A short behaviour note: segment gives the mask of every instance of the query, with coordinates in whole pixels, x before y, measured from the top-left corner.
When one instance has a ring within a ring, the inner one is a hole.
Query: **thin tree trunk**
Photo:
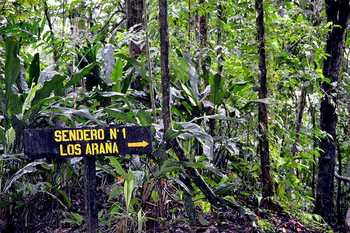
[[[209,77],[208,70],[208,59],[206,50],[208,42],[208,33],[207,16],[207,12],[204,12],[206,13],[200,15],[199,18],[199,36],[201,49],[202,53],[201,60],[201,65],[202,73],[205,84],[206,85],[209,83],[208,78]],[[203,0],[199,0],[199,3],[202,7],[205,3],[205,1]]]
[[[208,32],[207,23],[207,14],[206,12],[202,15],[200,15],[199,20],[199,34],[201,47],[203,48],[207,46],[207,36],[208,38],[207,30]],[[203,0],[199,0],[199,3],[202,7],[205,3],[205,1]]]
[[[147,64],[149,80],[150,84],[149,87],[151,104],[153,120],[155,120],[156,116],[156,109],[154,91],[154,82],[152,73],[152,69],[150,51],[150,45],[148,31],[148,19],[149,21],[148,14],[148,5],[146,0],[145,0],[144,5],[144,15],[145,13],[144,22],[145,35],[146,49]]]
[[[350,132],[350,100],[347,105],[348,119],[347,125],[346,132],[348,135]],[[348,95],[349,100],[350,99],[350,95]]]
[[[191,0],[188,0],[188,33],[187,31],[188,35],[188,40],[191,41],[191,37],[192,25],[193,22],[191,21],[193,21],[191,11],[192,11],[191,6]]]
[[[127,18],[127,29],[129,30],[133,29],[134,32],[141,30],[143,27],[143,18],[144,4],[144,0],[127,0],[126,4],[127,6],[127,12],[126,10]],[[129,45],[129,56],[132,57],[136,57],[142,53],[142,48],[138,45],[132,41],[131,41]]]
[[[342,196],[341,187],[341,179],[338,179],[337,182],[337,197],[336,201],[337,213],[337,222],[339,225],[343,221],[342,217],[341,208],[341,200]],[[342,160],[340,147],[338,139],[337,141],[338,163],[338,173],[341,177],[342,175]]]
[[[222,47],[222,24],[224,20],[223,11],[221,3],[218,3],[217,6],[217,54],[218,61],[217,62],[218,70],[217,68],[216,78],[220,79],[222,78],[223,66],[224,58],[223,60]],[[209,134],[214,137],[215,132],[216,120],[214,119],[209,119]],[[216,110],[216,108],[212,109],[213,108],[210,108],[208,113],[211,114],[215,114]]]
[[[164,135],[171,125],[170,94],[170,87],[169,64],[169,37],[168,32],[167,9],[167,0],[159,0],[159,12],[160,32],[161,64],[161,70],[162,100],[162,115],[164,127]],[[184,195],[185,209],[191,220],[191,221],[195,221],[196,215],[194,208],[191,194],[185,190]],[[180,176],[180,180],[190,189],[188,190],[193,190],[193,188],[189,178],[186,178],[186,173]],[[167,145],[170,142],[166,142]]]
[[[50,31],[50,36],[52,41],[52,43],[55,38],[54,32],[53,30],[53,26],[49,12],[48,6],[46,1],[43,2],[44,6],[44,11],[45,15]],[[57,49],[53,43],[52,44],[53,54],[53,58],[55,65],[55,69],[57,69],[58,63],[57,65],[58,61],[59,57],[58,58],[58,53]]]
[[[333,84],[337,82],[341,67],[341,61],[344,39],[345,29],[346,29],[350,11],[349,0],[340,0],[336,1],[332,0],[327,0],[326,5],[327,21],[339,26],[333,27],[328,36],[326,47],[326,51],[329,56],[324,60],[323,69],[323,75],[331,81],[321,83],[321,88],[324,95],[321,101],[320,114],[320,124],[321,130],[325,131],[329,136],[322,138],[320,142],[321,153],[320,151],[318,178],[317,185],[315,205],[315,212],[321,215],[329,224],[333,223],[334,217],[334,205],[333,201],[334,191],[334,172],[336,161],[337,150],[336,145],[336,125],[337,121],[336,106],[336,86]]]
[[[258,112],[258,126],[259,136],[258,153],[260,154],[261,164],[261,174],[262,190],[262,194],[264,198],[269,197],[273,195],[273,187],[272,180],[270,172],[269,149],[268,136],[268,125],[267,106],[264,102],[260,102]],[[259,57],[259,82],[260,86],[258,96],[259,94],[259,99],[263,99],[267,98],[267,78],[266,59],[265,46],[264,23],[264,17],[263,0],[255,0],[255,7],[257,15],[256,20],[257,34]]]
[[[171,121],[170,108],[170,87],[169,64],[169,38],[168,31],[167,8],[167,0],[159,0],[159,12],[160,34],[160,44],[161,76],[162,98],[162,116],[164,128],[164,133],[169,129]]]
[[[297,111],[296,121],[295,123],[296,131],[295,129],[296,134],[295,141],[293,144],[292,148],[292,152],[293,158],[297,152],[297,146],[299,142],[300,137],[300,133],[302,125],[302,119],[305,107],[306,101],[306,84],[304,83],[301,89],[301,93],[299,99]]]
[[[170,87],[169,64],[169,37],[168,33],[167,4],[167,0],[159,0],[159,15],[160,37],[160,52],[161,74],[162,101],[162,117],[164,129],[164,139],[168,129],[169,129],[171,124],[170,95]],[[164,216],[163,212],[165,211],[165,201],[161,200],[159,206],[160,210],[159,212],[159,216]],[[159,196],[163,196],[164,189],[166,184],[165,181],[160,181],[160,186],[159,190],[160,194]],[[165,141],[164,149],[168,143],[168,141]],[[163,157],[162,160],[166,160],[166,157]]]
[[[315,150],[317,149],[317,145],[316,130],[316,115],[315,108],[312,104],[310,99],[309,97],[310,110],[311,120],[313,132],[313,150]],[[312,194],[314,198],[315,196],[315,190],[316,172],[316,157],[314,153],[313,156],[312,173],[312,178],[311,182]]]
[[[144,0],[127,0],[126,3],[127,26],[128,32],[137,33],[143,28],[143,26]],[[136,58],[143,52],[143,48],[139,45],[133,41],[131,40],[129,43],[129,57],[134,58]],[[142,90],[141,77],[140,75],[137,75],[131,84],[131,88],[137,90]]]
[[[159,0],[159,14],[160,32],[161,70],[162,101],[162,116],[164,127],[164,134],[169,129],[171,124],[170,105],[170,88],[169,65],[169,59],[168,61],[169,53],[169,41],[167,15],[167,0]],[[207,198],[211,204],[218,207],[223,205],[224,201],[217,197],[214,192],[200,175],[197,169],[190,167],[184,171],[186,175],[191,178],[191,179],[203,193]],[[166,142],[167,148],[172,148],[180,161],[185,162],[189,161],[176,139],[171,139]]]
[[[225,20],[225,18],[223,14],[223,8],[221,4],[218,4],[217,9],[218,24],[217,27],[217,44],[218,48],[217,48],[218,66],[217,74],[220,78],[222,75],[223,70],[223,66],[224,58],[222,52],[222,25]]]

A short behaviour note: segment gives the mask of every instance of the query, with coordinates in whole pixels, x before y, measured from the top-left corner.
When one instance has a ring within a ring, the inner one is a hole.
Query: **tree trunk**
[[[160,49],[161,55],[160,53],[161,67],[161,75],[162,97],[162,116],[164,128],[164,134],[170,126],[171,119],[170,112],[170,88],[169,65],[169,37],[168,32],[167,9],[167,0],[159,0],[159,12],[160,34]]]
[[[133,32],[137,32],[143,28],[143,18],[144,4],[144,0],[127,0],[126,4],[127,12],[126,10],[127,16],[127,28],[130,32],[131,28]],[[142,53],[142,48],[138,45],[132,41],[131,41],[129,45],[129,56],[132,57],[136,57]]]
[[[310,114],[312,126],[313,132],[313,150],[317,150],[317,146],[316,127],[316,115],[315,108],[312,103],[310,98],[309,97],[310,110]],[[316,168],[316,157],[314,153],[313,155],[312,174],[311,185],[312,191],[312,195],[315,199],[315,192]]]
[[[164,139],[168,128],[169,130],[171,122],[170,103],[170,87],[169,64],[169,42],[167,12],[167,0],[159,0],[159,13],[160,47],[160,52],[161,74],[162,101],[162,117],[164,129]],[[166,183],[161,181],[160,180],[159,196],[163,196],[164,191]],[[160,210],[165,210],[165,202],[161,198],[159,205]],[[164,149],[164,155],[161,159],[161,165],[166,158],[165,154],[166,154]],[[164,218],[164,211],[159,211],[159,216]],[[165,141],[165,145],[164,148],[166,148],[168,141]]]
[[[207,45],[207,14],[206,12],[202,15],[200,15],[199,19],[199,23],[200,43],[202,47],[206,47]],[[202,5],[206,2],[203,0],[199,0],[199,5],[204,6]]]
[[[216,7],[217,11],[217,52],[217,64],[218,68],[217,69],[216,78],[221,79],[222,77],[224,59],[222,51],[222,24],[224,23],[225,19],[224,15],[223,14],[223,8],[221,3],[219,2]],[[216,119],[209,119],[209,134],[212,136],[216,135],[215,134]],[[207,113],[211,115],[216,113],[216,108],[212,109],[211,107]]]
[[[50,33],[50,35],[52,42],[54,41],[55,37],[53,29],[53,26],[49,12],[48,5],[47,6],[47,1],[43,1],[44,7],[44,11],[47,22],[49,27]],[[57,69],[59,56],[58,57],[58,52],[56,47],[53,42],[52,44],[53,58],[53,60],[55,64],[55,69]]]
[[[220,78],[222,76],[224,59],[222,51],[222,24],[226,21],[223,12],[223,8],[221,4],[218,4],[217,7],[217,15],[218,19],[217,32],[217,44],[218,48],[217,48],[218,66],[217,74]]]
[[[171,124],[170,105],[170,88],[169,65],[169,37],[168,32],[167,9],[167,0],[159,0],[159,15],[160,31],[161,71],[162,100],[162,116],[164,127],[164,134],[169,129]],[[191,179],[203,193],[205,195],[212,205],[217,207],[222,206],[224,201],[217,197],[214,192],[201,176],[197,169],[190,167],[184,171],[185,175]],[[166,141],[167,148],[172,148],[180,161],[185,162],[189,161],[181,147],[176,139]]]
[[[269,197],[273,195],[273,188],[272,179],[270,173],[269,149],[268,136],[268,125],[267,106],[264,102],[260,102],[258,112],[258,125],[259,137],[258,152],[260,156],[261,162],[261,174],[262,190],[262,194],[264,198]],[[264,27],[264,17],[263,0],[255,0],[255,7],[257,15],[256,17],[257,39],[258,44],[259,60],[259,82],[260,86],[258,96],[259,94],[259,99],[263,99],[267,98],[267,76],[266,61]]]
[[[341,61],[344,39],[344,35],[350,11],[349,0],[340,0],[336,1],[332,0],[328,0],[326,3],[327,20],[335,25],[339,25],[340,26],[333,27],[328,36],[326,47],[327,57],[324,61],[323,68],[323,75],[330,80],[322,83],[321,88],[324,95],[321,101],[320,114],[320,128],[329,135],[320,140],[320,151],[318,178],[317,184],[315,206],[315,212],[321,215],[328,223],[332,223],[334,219],[334,205],[333,201],[334,191],[334,170],[336,162],[336,157],[337,153],[336,146],[336,125],[337,121],[336,106],[336,82],[337,82],[341,67]]]
[[[336,200],[337,214],[337,224],[342,224],[343,220],[341,210],[341,201],[342,197],[341,184],[341,179],[338,179],[337,182],[337,196]],[[338,173],[341,177],[342,175],[342,159],[340,147],[339,141],[337,139],[337,143],[338,161]]]
[[[208,85],[209,81],[208,80],[209,75],[208,72],[209,72],[208,67],[208,58],[206,48],[207,48],[208,40],[208,33],[207,16],[207,12],[204,12],[206,13],[200,15],[199,18],[199,36],[201,48],[202,57],[201,62],[202,76],[206,85]],[[199,3],[202,7],[205,3],[205,1],[203,0],[199,0]]]
[[[299,142],[300,137],[300,133],[302,125],[302,119],[305,107],[306,101],[306,84],[303,84],[302,88],[301,89],[301,94],[300,94],[298,106],[297,111],[295,126],[296,128],[295,133],[296,131],[296,135],[294,143],[292,147],[292,152],[293,158],[297,152],[297,146]]]
[[[144,5],[144,0],[126,0],[126,5],[127,27],[127,28],[129,32],[134,33],[132,34],[137,33],[141,30],[143,29],[143,25],[144,25],[143,21]],[[133,58],[137,58],[143,51],[143,48],[138,44],[131,40],[129,43],[129,57]],[[142,90],[141,77],[140,75],[136,75],[135,79],[133,80],[131,84],[131,88],[135,90]],[[137,37],[131,36],[131,38],[135,38]]]

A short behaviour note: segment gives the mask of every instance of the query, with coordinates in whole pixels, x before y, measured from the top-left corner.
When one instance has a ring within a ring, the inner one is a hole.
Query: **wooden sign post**
[[[79,128],[33,129],[26,129],[24,132],[24,152],[30,159],[37,159],[49,157],[71,158],[74,157],[84,157],[84,161],[85,167],[84,171],[85,193],[85,201],[87,233],[95,233],[97,228],[98,220],[96,204],[96,156],[115,156],[129,154],[150,154],[152,151],[152,138],[150,128],[135,126],[116,126],[118,127],[98,128]]]

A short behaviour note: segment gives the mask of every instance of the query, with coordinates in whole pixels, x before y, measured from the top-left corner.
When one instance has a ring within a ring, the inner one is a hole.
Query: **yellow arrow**
[[[130,142],[128,143],[128,147],[146,147],[150,144],[148,142],[143,140],[144,141],[136,142]]]

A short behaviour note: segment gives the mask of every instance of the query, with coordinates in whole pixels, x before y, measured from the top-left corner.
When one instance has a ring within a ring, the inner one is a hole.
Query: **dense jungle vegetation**
[[[0,233],[42,232],[58,233],[75,232],[208,232],[348,232],[350,226],[350,71],[349,0],[116,0],[0,0]],[[31,159],[23,151],[23,131],[29,128],[54,128],[107,127],[112,125],[135,125],[151,127],[153,152],[147,155],[96,156],[96,214],[93,225],[88,225],[85,208],[87,157],[59,158],[49,155],[43,159]]]

